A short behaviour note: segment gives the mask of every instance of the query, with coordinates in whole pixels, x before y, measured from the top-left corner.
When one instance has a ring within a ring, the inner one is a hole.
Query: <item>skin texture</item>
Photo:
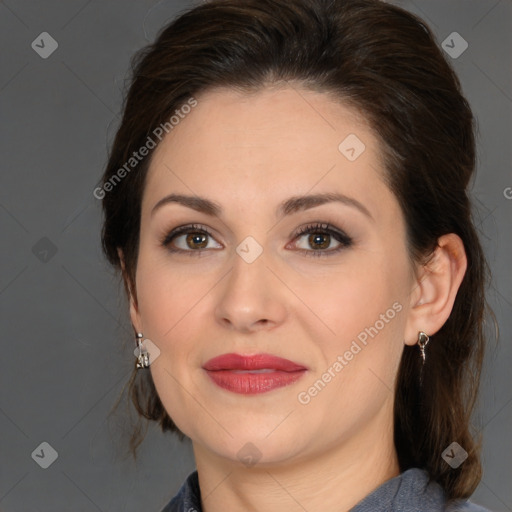
[[[404,344],[415,345],[420,329],[431,335],[440,329],[448,317],[467,265],[463,244],[455,234],[443,236],[427,267],[413,264],[408,257],[404,218],[396,198],[384,182],[378,139],[360,114],[324,94],[289,85],[279,88],[267,88],[251,95],[226,89],[211,90],[197,97],[198,105],[160,143],[153,156],[142,201],[140,248],[136,277],[136,297],[131,297],[130,310],[133,327],[160,348],[160,355],[149,367],[164,406],[179,428],[192,439],[205,512],[245,510],[292,511],[347,510],[384,482],[400,473],[393,441],[393,404],[395,379]],[[308,367],[307,373],[292,385],[258,395],[240,395],[218,388],[201,367],[211,357],[232,352],[243,354],[272,353]],[[298,394],[309,389],[346,352],[364,329],[374,325],[395,303],[402,307],[367,343],[307,404],[299,403]],[[279,204],[290,197],[334,192],[356,199],[370,212],[371,218],[349,204],[333,202],[281,216],[276,213]],[[170,193],[203,196],[223,207],[220,216],[211,216],[172,202],[150,213],[157,202]],[[321,248],[332,251],[341,245],[333,236],[314,239],[315,228],[298,238],[293,236],[298,228],[317,222],[330,224],[354,239],[351,245],[317,258],[310,254]],[[191,223],[208,229],[213,235],[197,240],[182,234],[166,248],[160,242],[173,228]],[[354,161],[349,161],[337,147],[351,133],[365,143],[365,151]],[[255,239],[264,252],[249,264],[235,250],[248,235]],[[257,447],[260,459],[250,467],[236,455],[248,442]],[[184,252],[169,252],[171,246]]]

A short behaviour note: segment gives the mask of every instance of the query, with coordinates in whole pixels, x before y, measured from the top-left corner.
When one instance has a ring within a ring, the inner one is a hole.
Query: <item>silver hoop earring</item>
[[[429,337],[425,332],[421,331],[418,334],[418,344],[420,349],[421,355],[423,362],[423,366],[425,363],[426,356],[425,353],[425,348],[428,343],[430,338]]]
[[[149,355],[147,351],[143,351],[143,343],[142,341],[143,337],[143,333],[137,333],[136,338],[139,350],[139,354],[136,361],[136,369],[145,369],[149,368]]]

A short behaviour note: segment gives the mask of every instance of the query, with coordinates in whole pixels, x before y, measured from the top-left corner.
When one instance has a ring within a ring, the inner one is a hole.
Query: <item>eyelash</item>
[[[318,234],[331,236],[341,244],[336,249],[324,250],[315,250],[297,249],[307,256],[318,257],[329,256],[349,247],[353,245],[353,239],[345,233],[328,223],[318,223],[309,224],[299,229],[292,235],[294,241],[305,234]],[[205,234],[213,238],[213,236],[208,229],[203,226],[196,224],[192,224],[179,227],[173,230],[164,237],[160,244],[173,253],[186,253],[190,256],[199,256],[205,251],[199,250],[187,250],[172,248],[169,245],[174,239],[183,234],[197,233],[198,234]]]
[[[318,257],[328,256],[339,253],[340,251],[353,245],[353,239],[345,233],[328,223],[313,223],[300,228],[293,236],[293,240],[295,240],[306,234],[318,234],[331,236],[340,243],[338,248],[327,250],[314,250],[298,249],[307,256]]]

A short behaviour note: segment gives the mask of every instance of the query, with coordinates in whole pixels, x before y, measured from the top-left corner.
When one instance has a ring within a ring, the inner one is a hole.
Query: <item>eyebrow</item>
[[[296,212],[305,210],[331,202],[338,202],[354,208],[358,210],[373,221],[375,220],[367,208],[359,201],[351,197],[338,193],[322,193],[318,194],[299,196],[294,196],[282,202],[277,209],[277,214],[282,217]],[[177,203],[210,216],[221,216],[222,212],[222,207],[217,203],[204,197],[179,194],[171,194],[162,198],[156,203],[151,212],[151,217],[159,209],[166,204]]]

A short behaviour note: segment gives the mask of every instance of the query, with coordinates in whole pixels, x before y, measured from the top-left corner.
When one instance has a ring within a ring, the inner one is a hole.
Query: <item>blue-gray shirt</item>
[[[446,501],[446,496],[441,486],[437,483],[429,480],[428,472],[418,468],[411,468],[384,483],[364,498],[349,511],[352,512],[490,512],[489,510],[466,500],[458,500]],[[202,512],[197,470],[193,471],[188,477],[175,497],[163,508],[160,512]]]

